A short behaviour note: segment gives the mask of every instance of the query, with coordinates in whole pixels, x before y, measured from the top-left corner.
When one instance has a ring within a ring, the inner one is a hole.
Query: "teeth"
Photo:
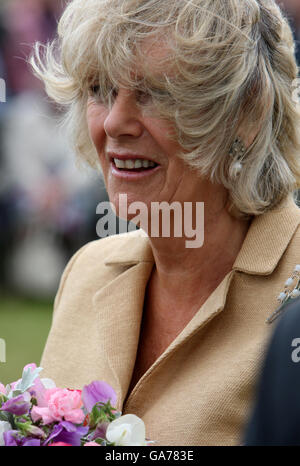
[[[124,169],[131,169],[146,168],[150,168],[155,167],[155,163],[152,161],[140,159],[135,159],[123,160],[115,158],[114,162],[117,168]]]
[[[132,169],[134,168],[134,164],[135,164],[134,160],[125,160],[125,168],[128,169]]]
[[[139,159],[137,160],[135,160],[134,167],[135,169],[142,168],[143,165],[141,160]]]
[[[118,159],[114,159],[114,162],[117,168],[125,168],[125,162],[122,160]]]

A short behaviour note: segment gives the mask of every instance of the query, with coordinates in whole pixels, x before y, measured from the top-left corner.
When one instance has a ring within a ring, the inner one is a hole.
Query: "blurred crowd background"
[[[4,383],[19,377],[22,366],[33,361],[39,363],[41,353],[51,322],[52,304],[62,271],[71,255],[87,242],[97,238],[96,231],[96,205],[107,197],[101,175],[90,170],[77,167],[74,155],[69,148],[65,137],[57,122],[59,117],[58,110],[45,95],[42,85],[33,75],[27,61],[35,41],[45,43],[54,37],[58,20],[65,5],[66,0],[0,0],[0,76],[6,83],[6,100],[0,103],[0,337],[6,340],[6,364],[0,362],[0,379]],[[300,42],[300,0],[284,0],[279,2],[285,9],[292,25],[296,40]],[[300,65],[300,45],[296,51]]]
[[[96,233],[96,223],[99,218],[96,214],[96,205],[107,197],[101,175],[83,167],[79,168],[59,125],[59,110],[46,97],[41,82],[33,76],[28,60],[33,44],[37,41],[45,43],[54,37],[58,20],[65,5],[65,0],[0,0],[0,78],[6,82],[5,102],[0,101],[0,337],[6,341],[6,364],[0,362],[0,380],[4,383],[19,377],[22,366],[31,361],[38,363],[50,327],[53,301],[62,271],[70,257],[84,244],[98,237]],[[3,101],[3,87],[1,95]]]
[[[0,248],[1,255],[0,272],[0,285],[2,289],[39,298],[51,298],[57,287],[59,277],[68,258],[84,243],[96,237],[95,225],[96,221],[95,206],[105,194],[101,190],[99,175],[76,167],[74,158],[58,125],[58,109],[45,97],[41,82],[33,76],[27,61],[35,41],[45,43],[54,36],[58,19],[64,6],[62,0],[7,0],[2,3],[0,13],[0,69],[6,84],[6,103],[0,104]]]

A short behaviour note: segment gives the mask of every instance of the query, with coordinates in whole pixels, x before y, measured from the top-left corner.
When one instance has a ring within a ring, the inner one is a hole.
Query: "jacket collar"
[[[252,222],[240,251],[233,266],[233,270],[239,271],[254,275],[268,275],[273,272],[287,247],[300,223],[300,210],[295,203],[291,196],[282,202],[279,206],[263,215],[255,217]]]
[[[138,231],[131,232],[130,236],[127,236],[126,241],[126,248],[120,246],[109,255],[105,261],[105,265],[119,265],[128,266],[136,264],[140,262],[149,262],[154,263],[154,260],[151,246],[147,234],[141,230],[136,230]],[[120,233],[119,238],[121,239],[124,235]]]
[[[237,257],[233,266],[233,270],[240,271],[250,274],[267,275],[273,272],[287,247],[300,222],[300,210],[295,203],[291,196],[282,202],[279,206],[263,215],[258,216],[253,219],[241,249]],[[132,235],[127,241],[126,248],[119,248],[112,252],[105,262],[106,265],[132,265],[142,262],[154,262],[153,256],[150,244],[147,236],[144,232],[136,231]]]

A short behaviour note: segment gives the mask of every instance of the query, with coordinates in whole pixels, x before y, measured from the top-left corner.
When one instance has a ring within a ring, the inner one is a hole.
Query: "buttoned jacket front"
[[[138,231],[109,237],[89,243],[78,251],[65,269],[55,301],[53,321],[41,362],[45,376],[53,378],[58,386],[79,389],[93,380],[104,380],[113,386],[118,395],[118,407],[124,414],[133,413],[144,419],[148,439],[156,440],[156,445],[238,445],[252,405],[258,372],[273,325],[266,324],[266,320],[278,306],[277,297],[284,288],[285,282],[300,261],[300,211],[291,198],[272,211],[254,218],[232,269],[183,330],[148,370],[129,394],[128,391],[135,363],[146,287],[154,262],[149,240]]]

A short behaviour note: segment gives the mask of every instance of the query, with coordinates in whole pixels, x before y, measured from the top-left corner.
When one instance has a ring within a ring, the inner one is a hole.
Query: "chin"
[[[109,199],[113,207],[115,214],[120,218],[127,221],[130,221],[135,218],[139,215],[145,222],[148,217],[151,210],[151,204],[152,200],[141,194],[129,192],[115,192],[113,193],[109,193]]]

